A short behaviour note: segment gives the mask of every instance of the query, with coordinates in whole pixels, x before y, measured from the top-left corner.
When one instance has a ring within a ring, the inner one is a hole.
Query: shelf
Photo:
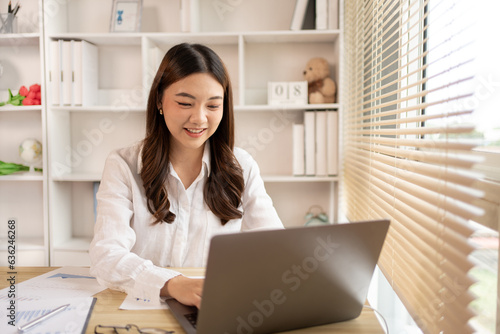
[[[63,34],[51,35],[49,37],[50,39],[75,40],[85,40],[91,43],[98,45],[120,45],[127,46],[134,45],[138,46],[141,45],[142,33],[61,33]]]
[[[262,177],[265,183],[266,182],[271,182],[275,183],[284,182],[333,182],[338,181],[338,177],[336,176],[290,176],[270,175],[263,175]]]
[[[331,182],[338,181],[338,176],[292,176],[270,175],[262,175],[264,182]],[[54,181],[67,182],[99,182],[101,179],[101,175],[93,173],[86,174],[82,173],[76,173],[72,174],[68,174],[60,177],[53,178]]]
[[[0,112],[14,112],[33,111],[41,111],[42,107],[41,105],[23,106],[14,106],[9,104],[0,107]]]
[[[17,34],[0,34],[0,47],[10,46],[15,47],[22,46],[35,45],[39,44],[40,37],[40,33],[21,33]]]
[[[263,175],[262,177],[265,182],[331,182],[338,181],[338,176],[302,176],[280,175]],[[52,178],[54,181],[71,182],[99,182],[101,179],[101,173],[72,173],[57,177]]]
[[[235,105],[233,109],[237,112],[254,111],[265,111],[288,110],[295,110],[299,111],[304,110],[311,110],[326,109],[330,110],[333,109],[338,110],[341,106],[336,103],[332,104],[309,104],[293,105],[289,104],[285,105]],[[54,111],[85,112],[146,112],[146,106],[128,107],[100,106],[53,106],[50,108]],[[30,108],[25,110],[31,110]]]
[[[0,181],[43,181],[43,174],[40,172],[18,172],[8,175],[1,175],[0,177]]]
[[[242,33],[241,34],[246,42],[251,43],[331,43],[336,42],[340,34],[340,30],[299,30],[297,31],[287,30],[281,31],[265,31]]]
[[[334,109],[338,110],[340,106],[339,104],[336,103],[332,104],[311,104],[293,105],[289,104],[285,105],[237,105],[233,108],[238,112],[253,111],[265,111],[288,110],[307,110],[330,109]]]
[[[127,107],[105,106],[53,106],[50,108],[54,111],[66,111],[78,113],[79,112],[85,113],[86,112],[136,112],[140,113],[146,111],[146,107],[134,106],[136,107]]]
[[[161,44],[176,44],[184,42],[193,43],[200,43],[214,45],[226,45],[237,44],[240,36],[248,43],[335,43],[340,35],[340,30],[302,30],[298,31],[286,30],[280,31],[233,32],[218,32],[182,33],[163,33],[159,32],[149,33],[65,33],[48,36],[51,39],[76,40],[84,40],[99,45],[140,45],[143,37]]]

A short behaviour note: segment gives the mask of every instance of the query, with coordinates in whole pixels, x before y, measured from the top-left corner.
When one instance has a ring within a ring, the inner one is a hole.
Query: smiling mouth
[[[203,132],[204,131],[206,130],[204,129],[192,129],[186,128],[184,129],[190,133],[195,134],[199,134]]]

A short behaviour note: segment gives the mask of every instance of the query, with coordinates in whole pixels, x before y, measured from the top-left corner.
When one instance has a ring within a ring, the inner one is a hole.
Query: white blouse
[[[172,166],[166,184],[171,211],[177,216],[172,224],[164,223],[152,224],[155,219],[147,207],[145,192],[140,174],[142,166],[141,154],[142,144],[114,151],[107,157],[97,197],[97,215],[93,240],[90,246],[91,272],[103,286],[123,291],[136,297],[152,300],[159,298],[160,290],[168,280],[178,275],[176,271],[163,267],[202,267],[206,265],[211,237],[217,234],[232,233],[263,228],[283,228],[282,223],[264,186],[257,163],[247,152],[239,148],[234,148],[234,153],[243,170],[245,187],[242,196],[242,204],[239,209],[243,211],[243,218],[231,220],[223,226],[218,218],[210,210],[204,201],[203,188],[210,172],[210,161],[209,146],[207,142],[203,157],[202,169],[196,180],[186,190]]]

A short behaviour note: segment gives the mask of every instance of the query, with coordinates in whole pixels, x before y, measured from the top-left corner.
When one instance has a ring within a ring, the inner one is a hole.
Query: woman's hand
[[[199,310],[201,303],[201,299],[204,279],[197,279],[189,278],[183,275],[179,275],[167,281],[161,291],[161,296],[169,296],[175,299],[181,303],[190,306],[196,306]]]

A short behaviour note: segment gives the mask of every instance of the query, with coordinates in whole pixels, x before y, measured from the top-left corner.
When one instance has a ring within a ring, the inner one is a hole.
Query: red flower
[[[19,95],[27,97],[25,96],[27,96],[29,92],[27,88],[25,86],[21,86],[19,90]]]
[[[29,105],[34,105],[34,100],[30,98],[27,97],[23,99],[22,104],[26,106]]]
[[[36,93],[41,91],[41,86],[38,84],[34,84],[30,86],[30,91],[32,91]]]
[[[26,96],[26,98],[35,99],[37,95],[37,93],[32,90],[30,90]]]

